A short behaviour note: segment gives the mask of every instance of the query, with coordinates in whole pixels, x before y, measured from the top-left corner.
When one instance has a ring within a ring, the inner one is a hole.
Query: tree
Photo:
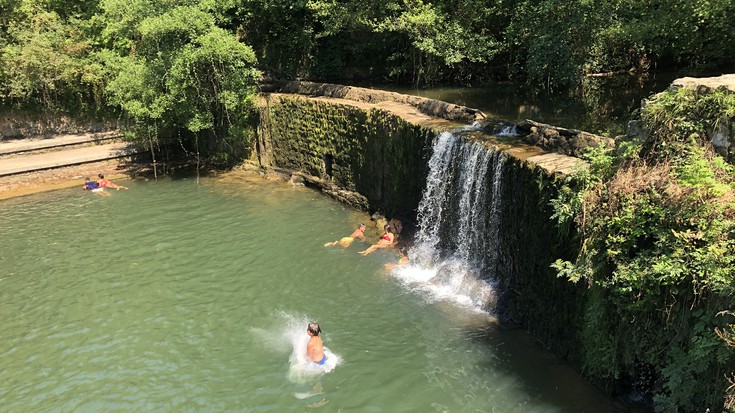
[[[3,78],[0,94],[7,102],[26,107],[42,107],[48,109],[57,109],[62,108],[76,112],[100,109],[102,105],[102,93],[103,85],[102,66],[93,53],[92,45],[88,39],[89,26],[75,15],[61,15],[47,8],[43,3],[26,0],[13,9],[12,18],[7,22],[6,43],[2,48]]]
[[[104,18],[110,22],[104,34],[110,48],[106,58],[112,77],[107,87],[110,103],[120,106],[139,126],[146,128],[153,127],[171,142],[178,143],[190,152],[218,155],[218,159],[225,161],[232,160],[232,155],[243,154],[245,126],[252,114],[253,97],[256,89],[255,80],[260,74],[254,67],[257,62],[251,47],[239,42],[231,33],[215,26],[215,16],[206,9],[206,3],[171,7],[148,8],[145,0],[132,3],[109,0],[103,3]],[[207,138],[202,146],[200,138]]]

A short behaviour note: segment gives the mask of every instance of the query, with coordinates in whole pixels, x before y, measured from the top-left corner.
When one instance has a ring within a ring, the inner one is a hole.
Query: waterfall
[[[487,238],[493,241],[494,245],[487,250],[490,259],[488,263],[483,260],[483,268],[487,268],[494,277],[497,269],[500,223],[500,219],[502,196],[502,172],[507,158],[508,157],[500,152],[495,152],[493,159],[494,166],[493,171],[492,196],[489,228]]]
[[[394,272],[405,281],[431,293],[434,297],[455,301],[485,310],[491,305],[494,297],[492,286],[488,280],[494,276],[498,256],[496,246],[500,225],[502,171],[508,156],[487,148],[478,142],[465,139],[445,131],[436,138],[430,160],[426,185],[418,210],[418,231],[414,245],[409,252],[411,265],[399,268]]]
[[[514,137],[518,136],[517,128],[516,124],[511,126],[507,126],[497,133],[495,135],[499,137]]]
[[[487,150],[478,143],[461,145],[459,160],[461,164],[459,174],[457,195],[459,199],[458,214],[456,222],[457,230],[452,247],[455,254],[464,261],[477,261],[484,248],[485,242],[485,231],[486,199],[487,189],[486,180],[488,165],[493,152]]]

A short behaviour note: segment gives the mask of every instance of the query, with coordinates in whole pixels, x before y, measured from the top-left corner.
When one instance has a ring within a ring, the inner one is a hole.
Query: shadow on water
[[[545,403],[553,410],[557,409],[561,411],[568,405],[570,400],[574,400],[576,411],[602,413],[645,413],[651,411],[644,406],[633,404],[623,400],[615,400],[604,406],[599,403],[600,398],[605,397],[603,391],[591,384],[580,379],[579,373],[566,363],[550,353],[523,330],[514,328],[506,328],[495,322],[467,324],[462,326],[462,332],[468,339],[480,345],[492,348],[496,357],[490,361],[486,360],[484,368],[497,370],[512,371],[520,379],[527,394],[534,395],[544,395]],[[519,349],[524,349],[521,355]]]

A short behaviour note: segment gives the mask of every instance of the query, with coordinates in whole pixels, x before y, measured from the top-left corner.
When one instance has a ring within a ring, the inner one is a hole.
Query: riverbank
[[[110,181],[117,181],[135,178],[150,170],[150,165],[145,163],[122,162],[116,159],[108,160],[45,170],[35,171],[0,177],[0,200],[78,186],[81,188],[85,177],[95,178],[99,174],[104,174]]]

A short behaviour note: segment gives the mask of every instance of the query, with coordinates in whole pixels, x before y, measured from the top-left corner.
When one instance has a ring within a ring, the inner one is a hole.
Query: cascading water
[[[492,276],[497,263],[496,241],[499,230],[499,215],[501,204],[501,177],[506,158],[503,154],[484,147],[481,143],[464,139],[449,132],[444,132],[436,139],[432,156],[430,160],[426,187],[418,209],[419,228],[415,244],[410,251],[411,265],[396,268],[395,274],[412,285],[427,291],[435,298],[455,301],[476,308],[487,310],[494,300],[493,287],[487,279]]]
[[[500,223],[500,218],[502,198],[502,173],[507,157],[500,152],[495,152],[493,156],[493,172],[492,195],[490,219],[488,231],[485,239],[492,240],[493,244],[490,248],[486,249],[487,253],[488,261],[483,261],[483,267],[490,271],[492,277],[496,275],[498,256],[498,251]]]
[[[497,133],[495,135],[499,137],[514,137],[518,136],[517,128],[516,124],[511,126],[507,126]]]

